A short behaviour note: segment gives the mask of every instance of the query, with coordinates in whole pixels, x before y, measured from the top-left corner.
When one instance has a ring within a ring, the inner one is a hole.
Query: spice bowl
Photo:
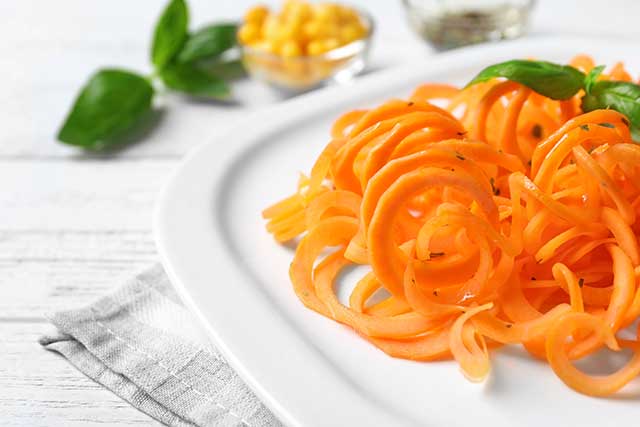
[[[535,2],[534,0],[402,0],[410,24],[416,33],[438,50],[444,50],[477,43],[517,38],[526,32],[528,24],[530,12]]]

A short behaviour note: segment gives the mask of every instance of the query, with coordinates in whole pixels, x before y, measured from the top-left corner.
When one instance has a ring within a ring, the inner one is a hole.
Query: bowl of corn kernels
[[[333,81],[342,82],[349,80],[365,68],[373,27],[373,20],[364,12],[352,7],[335,3],[310,3],[304,0],[286,0],[278,12],[261,5],[250,8],[245,14],[237,35],[242,51],[243,64],[250,75],[277,88],[292,92],[302,92]]]

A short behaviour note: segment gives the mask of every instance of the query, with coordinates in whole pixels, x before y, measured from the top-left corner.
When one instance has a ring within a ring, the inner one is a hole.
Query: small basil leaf
[[[181,63],[190,62],[206,58],[213,58],[217,56],[236,45],[236,38],[237,26],[234,24],[215,24],[202,28],[189,36],[177,57],[177,61]]]
[[[154,91],[148,80],[141,76],[125,70],[113,69],[103,69],[94,74],[80,92],[58,135],[59,141],[72,145],[80,146],[89,149],[100,149],[107,148],[116,142],[107,140],[119,135],[130,128],[146,113],[150,110]]]
[[[186,64],[171,64],[162,71],[160,75],[161,79],[168,88],[196,96],[210,97],[216,99],[223,99],[229,96],[230,92],[229,86],[219,77],[210,74],[199,68],[193,64],[188,63]]]
[[[210,73],[215,76],[221,78],[225,80],[232,80],[247,76],[246,75],[246,71],[243,64],[241,60],[237,59],[232,60],[224,61],[217,61],[211,64],[202,64]]]
[[[583,73],[573,67],[560,65],[544,61],[520,60],[512,60],[490,66],[481,71],[468,85],[486,81],[498,77],[503,77],[527,86],[536,92],[550,98],[558,100],[567,99],[574,95],[582,88],[585,77]]]
[[[602,72],[605,68],[604,64],[599,66],[595,67],[589,72],[585,78],[584,83],[585,92],[589,94],[594,83],[596,83],[598,78]]]
[[[188,17],[188,11],[184,0],[171,0],[160,17],[156,25],[152,44],[151,59],[156,68],[161,69],[167,65],[175,56],[182,47],[187,37]]]
[[[598,81],[592,84],[589,92],[582,99],[582,111],[587,112],[599,109],[613,109],[623,114],[628,118],[634,139],[639,142],[638,133],[638,129],[640,129],[640,86],[630,82],[612,81]]]

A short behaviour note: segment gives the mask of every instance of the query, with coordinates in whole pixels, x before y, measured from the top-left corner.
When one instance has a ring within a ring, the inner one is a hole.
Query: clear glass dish
[[[410,24],[416,33],[439,50],[444,50],[476,43],[516,38],[525,33],[528,25],[530,12],[535,2],[534,0],[402,0]]]
[[[358,9],[359,15],[367,27],[367,35],[363,38],[321,54],[293,57],[285,57],[245,45],[241,45],[242,62],[251,77],[264,82],[278,89],[293,93],[306,91],[328,83],[335,82],[342,83],[350,80],[364,69],[366,65],[374,28],[371,16]]]

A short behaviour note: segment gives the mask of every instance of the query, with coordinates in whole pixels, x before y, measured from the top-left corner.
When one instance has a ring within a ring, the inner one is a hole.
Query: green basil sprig
[[[581,103],[581,107],[584,112],[588,112],[598,109],[613,109],[625,115],[628,119],[630,123],[630,128],[634,141],[640,142],[640,86],[631,82],[615,81],[608,81],[596,81],[585,88],[585,94],[582,98]]]
[[[543,95],[552,99],[567,99],[576,94],[583,86],[585,75],[580,71],[573,67],[560,65],[544,61],[512,60],[490,66],[481,71],[469,84],[469,85],[490,80],[497,77],[503,77],[522,84]]]
[[[206,26],[193,33],[188,39],[177,56],[177,62],[182,63],[186,63],[209,58],[216,57],[235,46],[237,42],[236,37],[237,29],[237,25],[228,23],[226,24],[218,24]]]
[[[188,26],[189,16],[187,6],[183,0],[172,0],[165,9],[160,18],[155,28],[151,51],[151,60],[157,69],[163,69],[181,49],[187,38],[188,34]]]
[[[70,144],[92,149],[102,149],[108,138],[114,137],[128,129],[150,110],[154,91],[150,83],[147,79],[129,71],[116,69],[103,69],[94,74],[83,88],[58,135],[59,139]]]
[[[153,99],[159,86],[193,96],[225,100],[230,94],[230,88],[224,79],[238,76],[238,61],[228,61],[221,55],[238,45],[235,36],[237,29],[236,24],[224,23],[205,26],[192,34],[188,34],[189,14],[185,0],[170,0],[158,20],[153,33],[150,56],[154,71],[149,77],[127,70],[108,68],[102,69],[95,73],[81,89],[57,136],[61,142],[91,150],[111,149],[123,141],[119,138],[134,127],[152,109]]]
[[[229,94],[229,86],[220,78],[214,75],[208,73],[194,65],[189,63],[183,64],[177,63],[169,66],[161,72],[160,76],[165,85],[172,89],[197,96],[207,96],[213,98],[226,98]]]
[[[636,142],[640,142],[640,85],[629,82],[604,80],[597,80],[605,67],[601,66],[595,67],[586,75],[574,67],[542,61],[522,60],[513,60],[490,66],[481,71],[467,86],[499,77],[518,82],[547,97],[558,100],[569,99],[582,89],[585,93],[581,100],[581,107],[584,113],[598,109],[612,109],[623,114],[628,118],[632,136]]]
[[[600,75],[605,68],[604,64],[593,68],[587,75],[584,80],[584,88],[587,93],[590,92],[590,91],[593,86],[597,81]]]

